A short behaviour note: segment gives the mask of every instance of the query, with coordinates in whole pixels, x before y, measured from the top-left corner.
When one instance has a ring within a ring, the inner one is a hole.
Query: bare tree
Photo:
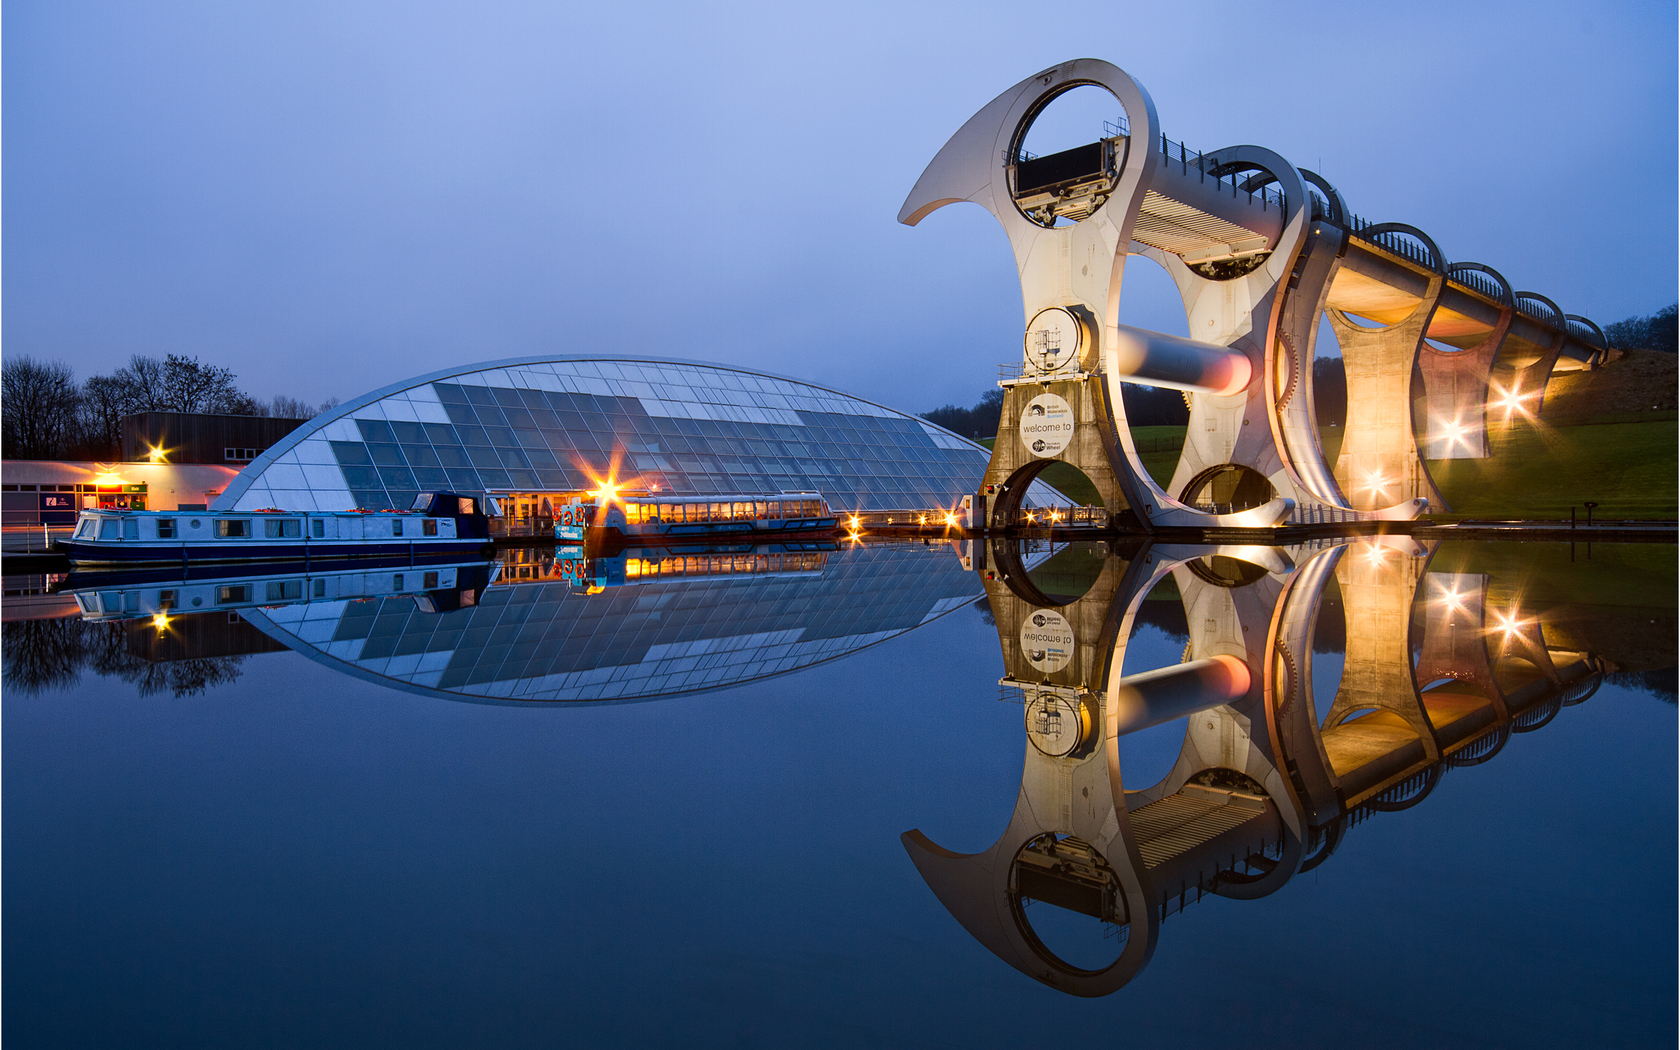
[[[78,415],[78,454],[85,458],[102,459],[120,457],[121,419],[132,411],[133,398],[129,384],[117,376],[92,376],[83,384]]]
[[[160,411],[173,411],[163,362],[155,358],[133,355],[128,365],[116,371],[110,378],[115,381],[122,392],[127,412]]]
[[[234,373],[228,369],[201,363],[197,359],[169,353],[163,364],[163,385],[171,411],[187,413],[221,413],[248,414],[255,403],[234,386]]]
[[[316,410],[309,404],[297,399],[284,395],[276,395],[270,404],[268,413],[277,418],[306,419],[316,414]]]
[[[79,395],[72,370],[61,362],[39,362],[24,354],[10,358],[0,368],[0,453],[7,459],[51,459],[62,455],[73,432]]]

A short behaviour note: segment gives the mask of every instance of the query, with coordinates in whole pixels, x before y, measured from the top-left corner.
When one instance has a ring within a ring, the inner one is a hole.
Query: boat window
[[[298,580],[268,582],[266,589],[266,600],[271,602],[295,600],[302,598],[302,581]]]
[[[246,602],[250,600],[250,585],[241,584],[217,587],[217,605]]]
[[[324,520],[320,519],[315,519],[311,521],[311,533],[312,537],[317,539],[324,538]]]
[[[419,493],[411,506],[411,510],[416,511],[426,511],[430,510],[433,497],[433,493]]]
[[[159,610],[168,610],[176,607],[178,602],[177,591],[173,589],[164,589],[159,591],[158,602]]]
[[[403,534],[403,521],[400,519],[393,519],[391,523],[392,525],[392,535],[400,538]]]
[[[399,592],[404,589],[405,582],[403,574],[394,574],[393,579],[393,589]]]
[[[727,515],[728,505],[714,502],[709,504],[709,520],[714,521],[722,521]]]
[[[422,526],[422,534],[426,536],[436,536],[438,533],[438,524],[436,519],[431,518],[423,519]]]
[[[672,508],[672,504],[658,504],[658,512],[660,520],[667,523],[673,521]]]
[[[215,524],[215,534],[221,538],[244,538],[250,535],[248,520],[238,519],[233,520],[225,519],[216,519]]]
[[[110,539],[117,539],[120,532],[120,524],[117,519],[100,519],[99,528],[99,539],[103,540]]]
[[[764,501],[756,501],[755,512],[756,518],[761,521],[768,519],[768,503]]]
[[[138,520],[130,518],[123,520],[123,538],[126,540],[137,540],[139,537]]]
[[[623,509],[626,525],[640,524],[640,509],[639,505],[632,503],[625,503]]]
[[[94,519],[85,519],[78,528],[76,535],[77,538],[84,539],[92,538],[94,531]]]
[[[325,579],[314,579],[312,587],[312,595],[316,598],[325,598]]]
[[[737,502],[732,504],[732,509],[731,518],[735,520],[750,519],[752,515],[752,504]]]
[[[175,519],[157,519],[157,537],[160,539],[168,539],[175,538],[176,534],[176,526]]]
[[[439,577],[437,572],[426,572],[423,575],[422,587],[429,590],[438,588],[438,581]]]
[[[469,516],[475,514],[476,509],[474,500],[469,498],[459,498],[457,502],[458,504],[458,514],[464,516]],[[488,503],[485,511],[489,512],[490,506]]]
[[[301,534],[301,523],[296,519],[280,519],[264,521],[265,531],[265,538],[299,538]]]

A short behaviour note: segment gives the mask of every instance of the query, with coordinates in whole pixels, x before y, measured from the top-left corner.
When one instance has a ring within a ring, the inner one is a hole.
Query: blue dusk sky
[[[1604,324],[1676,299],[1676,8],[1674,3],[1106,4],[1067,11],[1010,4],[705,5],[517,3],[14,3],[4,21],[4,352],[65,360],[82,376],[116,367],[134,353],[182,352],[231,367],[252,394],[341,399],[429,369],[522,354],[592,352],[667,355],[751,366],[816,381],[911,411],[974,400],[1016,351],[1022,320],[1013,263],[996,222],[973,205],[942,210],[911,230],[893,218],[924,165],[967,117],[1009,85],[1069,57],[1102,57],[1133,73],[1153,95],[1166,135],[1204,150],[1255,142],[1326,175],[1361,216],[1422,227],[1453,261],[1473,260]],[[1125,321],[1180,332],[1184,315],[1160,268],[1134,260],[1120,310]]]

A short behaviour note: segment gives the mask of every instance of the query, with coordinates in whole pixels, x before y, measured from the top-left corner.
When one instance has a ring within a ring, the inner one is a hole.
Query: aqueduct
[[[1245,144],[1204,153],[1167,139],[1143,85],[1109,62],[1079,58],[1036,74],[1002,93],[967,121],[932,159],[897,216],[910,226],[944,205],[967,201],[986,207],[1005,229],[1018,264],[1025,318],[1022,365],[1007,380],[998,438],[979,494],[977,526],[997,528],[1014,524],[1027,483],[1050,462],[1068,462],[1092,479],[1113,521],[1146,529],[1408,519],[1447,508],[1424,460],[1486,457],[1488,413],[1534,415],[1553,372],[1594,368],[1609,350],[1601,329],[1535,293],[1515,290],[1491,265],[1449,261],[1428,233],[1400,223],[1372,223],[1352,213],[1332,183],[1267,149]],[[1171,483],[1160,487],[1141,466],[1115,381],[1178,388],[1191,404],[1188,434]],[[1095,142],[1038,158],[1022,146],[1033,123],[1057,97],[1085,85],[1108,90],[1125,114]],[[1192,339],[1118,324],[1124,266],[1131,255],[1145,255],[1167,269],[1181,293]],[[1314,341],[1324,317],[1334,328],[1348,372],[1348,421],[1338,458],[1330,464],[1320,442],[1312,396]]]

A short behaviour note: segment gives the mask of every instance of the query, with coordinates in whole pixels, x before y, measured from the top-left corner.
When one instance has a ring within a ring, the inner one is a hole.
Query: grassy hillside
[[[1568,518],[1571,506],[1591,499],[1601,504],[1594,514],[1599,518],[1676,519],[1680,487],[1677,483],[1676,452],[1680,426],[1673,419],[1639,422],[1529,427],[1508,431],[1490,430],[1491,458],[1483,460],[1429,461],[1429,469],[1457,517]]]

